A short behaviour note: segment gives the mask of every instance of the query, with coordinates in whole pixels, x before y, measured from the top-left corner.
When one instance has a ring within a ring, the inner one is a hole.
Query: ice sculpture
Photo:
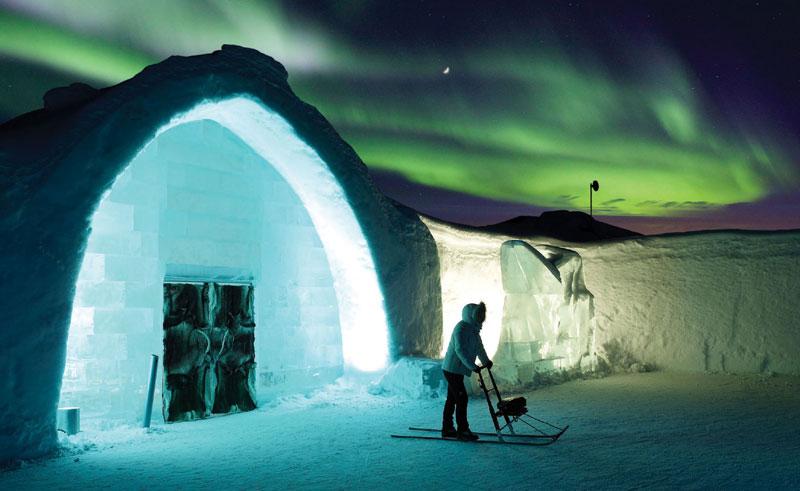
[[[532,383],[537,373],[569,369],[590,369],[595,355],[592,304],[592,297],[583,284],[580,257],[573,251],[552,246],[533,246],[521,240],[511,240],[502,245],[500,254],[503,284],[505,294],[501,335],[496,357],[497,375],[504,380],[516,384]]]
[[[252,285],[222,285],[215,283],[199,284],[164,284],[164,371],[163,412],[165,421],[178,421],[202,418],[215,414],[252,410],[256,407],[255,364],[254,336],[255,332],[253,289]]]
[[[214,360],[215,365],[214,369],[216,384],[211,412],[215,414],[253,410],[256,406],[256,367],[254,341],[255,332],[254,299],[254,290],[252,286],[228,285],[213,284],[215,304],[213,311],[213,325],[217,333],[222,332],[220,347]]]
[[[452,314],[467,302],[486,301],[487,317],[481,333],[488,354],[494,359],[496,376],[506,385],[525,385],[534,383],[545,374],[559,374],[572,370],[591,370],[596,358],[593,296],[584,285],[582,257],[573,250],[530,241],[510,240],[503,236],[457,227],[425,217],[424,221],[431,231],[437,243],[442,273],[442,297],[444,305],[444,319],[443,334],[447,343],[455,322]]]
[[[175,285],[164,285],[164,372],[163,413],[166,421],[173,421],[203,417],[206,411],[205,396],[205,387],[209,361],[207,357],[211,352],[211,345],[207,331],[209,327],[208,318],[208,285],[179,284]]]

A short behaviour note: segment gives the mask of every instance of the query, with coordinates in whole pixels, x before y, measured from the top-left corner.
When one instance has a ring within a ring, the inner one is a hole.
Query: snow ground
[[[341,383],[309,396],[289,397],[250,413],[215,418],[200,422],[157,426],[149,433],[131,427],[101,432],[87,431],[71,439],[60,457],[31,462],[0,474],[0,489],[93,489],[114,487],[128,489],[284,489],[389,489],[414,487],[420,489],[488,488],[497,489],[512,486],[546,488],[796,487],[800,481],[800,377],[777,376],[773,377],[670,373],[654,372],[571,382],[526,393],[533,415],[571,426],[558,443],[548,447],[512,447],[452,442],[390,439],[389,433],[402,432],[407,425],[436,426],[440,421],[441,400],[413,400],[371,395]],[[482,397],[470,400],[470,419],[474,430],[490,430],[491,424]]]

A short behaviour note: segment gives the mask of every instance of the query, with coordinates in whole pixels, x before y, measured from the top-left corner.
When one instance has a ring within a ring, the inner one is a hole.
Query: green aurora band
[[[274,56],[288,66],[291,84],[301,97],[319,108],[371,168],[399,173],[414,182],[489,198],[555,208],[584,208],[588,184],[595,178],[601,181],[601,194],[596,197],[596,212],[609,215],[673,216],[736,203],[752,202],[798,183],[798,175],[788,156],[790,148],[780,137],[760,127],[758,132],[729,117],[722,117],[687,69],[668,49],[654,44],[630,64],[638,68],[636,73],[615,73],[585,54],[579,57],[558,48],[557,43],[522,50],[501,45],[460,51],[444,58],[439,54],[409,51],[394,57],[354,46],[343,37],[312,26],[288,22],[278,7],[242,1],[234,10],[229,2],[213,1],[217,16],[192,11],[191,2],[182,1],[128,10],[111,32],[102,23],[117,7],[106,2],[79,2],[98,16],[82,17],[78,26],[59,4],[32,1],[41,8],[34,14],[0,10],[0,54],[64,71],[101,83],[117,83],[167,55],[208,52],[227,42],[248,45]],[[163,19],[174,19],[177,11],[186,17],[179,30]]]

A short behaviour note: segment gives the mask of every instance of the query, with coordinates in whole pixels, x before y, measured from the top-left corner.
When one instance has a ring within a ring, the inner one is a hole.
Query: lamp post
[[[590,191],[590,217],[594,216],[593,215],[593,213],[592,192],[595,191],[595,192],[599,190],[599,184],[597,180],[593,180],[591,184],[589,185]]]

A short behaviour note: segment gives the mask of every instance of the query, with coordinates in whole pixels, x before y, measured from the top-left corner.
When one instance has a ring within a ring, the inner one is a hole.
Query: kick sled
[[[526,406],[527,402],[523,396],[510,399],[503,399],[501,395],[490,368],[486,367],[480,367],[478,372],[479,378],[479,384],[484,394],[495,429],[495,433],[483,432],[472,432],[481,438],[469,443],[535,446],[545,446],[556,442],[567,430],[569,426],[560,427],[530,415]],[[408,430],[417,433],[406,435],[392,434],[391,438],[460,441],[456,438],[431,435],[435,433],[441,434],[441,429],[414,427],[409,427]],[[536,433],[518,433],[513,426],[517,423],[522,423]],[[487,386],[487,380],[482,374],[485,369],[492,387]],[[497,401],[493,405],[491,393],[495,394]]]

